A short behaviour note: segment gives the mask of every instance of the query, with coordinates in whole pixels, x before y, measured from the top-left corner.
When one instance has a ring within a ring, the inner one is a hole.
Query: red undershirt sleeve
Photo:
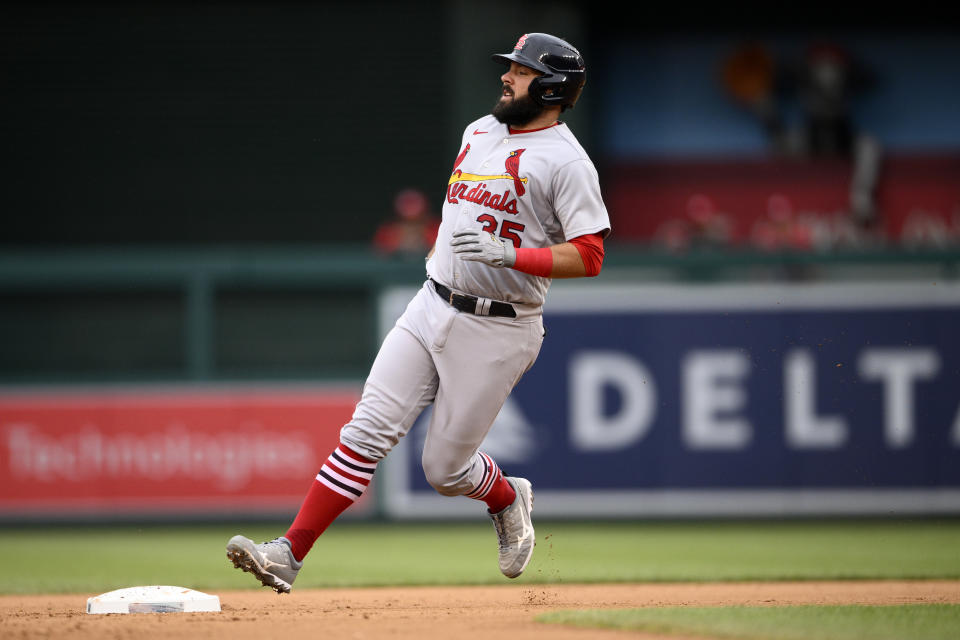
[[[568,241],[576,247],[583,261],[586,271],[586,277],[592,277],[597,276],[600,272],[604,256],[603,237],[603,232],[590,234],[574,238]]]
[[[512,268],[518,271],[542,277],[551,277],[553,266],[553,254],[549,247],[542,248],[521,248],[516,250],[516,261]],[[603,232],[580,236],[569,241],[578,250],[586,270],[586,276],[591,277],[599,275],[604,255],[603,240]]]

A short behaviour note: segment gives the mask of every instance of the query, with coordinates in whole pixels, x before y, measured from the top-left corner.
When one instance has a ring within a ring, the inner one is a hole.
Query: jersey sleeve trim
[[[603,224],[590,227],[565,232],[565,241],[570,242],[574,239],[581,236],[593,234],[601,234],[602,238],[608,238],[611,232],[611,227],[607,224]]]

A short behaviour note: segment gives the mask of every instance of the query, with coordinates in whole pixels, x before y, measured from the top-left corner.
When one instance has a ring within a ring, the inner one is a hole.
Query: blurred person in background
[[[662,223],[655,233],[655,242],[671,251],[682,252],[690,250],[719,249],[729,246],[732,242],[731,223],[728,215],[720,211],[710,197],[701,193],[695,193],[687,199],[685,208],[686,216],[672,218]]]
[[[864,67],[858,64],[846,50],[832,43],[820,43],[810,47],[806,54],[804,66],[800,69],[797,84],[805,115],[805,154],[814,157],[838,157],[851,159],[853,164],[849,193],[850,214],[856,224],[866,230],[874,227],[877,222],[875,193],[880,170],[881,154],[879,142],[872,136],[858,129],[853,121],[851,103],[854,97],[872,85],[872,77]]]
[[[795,213],[793,205],[789,198],[781,194],[772,194],[767,201],[767,216],[756,221],[751,230],[751,237],[754,245],[764,250],[771,251],[785,250],[790,251],[807,251],[813,248],[813,233],[811,227]]]
[[[373,247],[380,254],[389,256],[404,255],[422,256],[434,245],[441,220],[432,211],[427,196],[421,191],[414,188],[405,188],[396,194],[393,204],[393,218],[382,223],[377,229],[373,238]]]

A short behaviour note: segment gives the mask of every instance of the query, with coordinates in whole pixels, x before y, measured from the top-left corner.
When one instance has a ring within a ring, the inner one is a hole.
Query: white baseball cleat
[[[303,565],[294,558],[289,542],[286,538],[280,537],[268,542],[257,544],[244,536],[236,535],[226,544],[227,556],[235,567],[251,573],[265,586],[270,587],[279,593],[289,593],[293,582]]]
[[[533,495],[531,483],[523,478],[508,477],[507,480],[515,490],[516,496],[514,502],[499,513],[489,514],[498,536],[499,548],[499,564],[501,572],[509,578],[518,577],[526,568],[532,556],[535,544],[535,536],[531,515],[533,507]]]

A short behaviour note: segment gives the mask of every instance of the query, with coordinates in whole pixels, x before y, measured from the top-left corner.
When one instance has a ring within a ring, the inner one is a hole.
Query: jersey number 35
[[[522,239],[518,234],[524,231],[525,225],[507,220],[504,220],[500,225],[499,237],[505,240],[510,240],[513,244],[515,248],[520,248]],[[496,235],[498,225],[498,221],[492,214],[482,214],[476,220],[484,225],[483,231]]]

